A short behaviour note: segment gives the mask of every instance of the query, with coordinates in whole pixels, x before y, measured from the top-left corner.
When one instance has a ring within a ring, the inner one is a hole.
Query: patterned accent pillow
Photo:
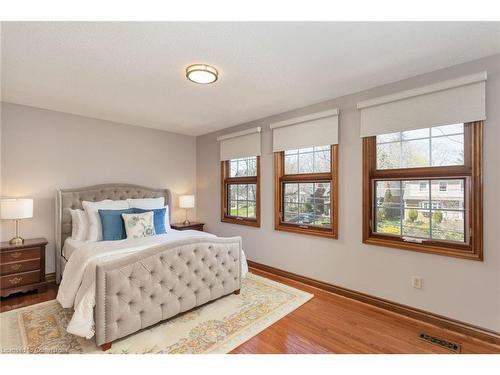
[[[121,214],[124,222],[127,238],[138,238],[151,236],[155,236],[154,219],[154,214],[151,210],[145,213]]]

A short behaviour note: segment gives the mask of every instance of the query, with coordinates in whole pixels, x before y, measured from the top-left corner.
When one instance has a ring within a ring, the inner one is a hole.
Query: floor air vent
[[[441,347],[456,353],[460,353],[461,351],[461,347],[459,344],[427,334],[423,333],[419,333],[419,338],[425,341],[430,343]]]

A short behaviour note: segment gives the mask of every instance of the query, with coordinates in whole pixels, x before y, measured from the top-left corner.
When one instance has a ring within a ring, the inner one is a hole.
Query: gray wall
[[[170,188],[174,195],[173,220],[183,220],[184,211],[178,209],[178,194],[194,194],[196,182],[196,159],[195,138],[162,131],[132,126],[13,104],[1,103],[2,136],[1,145],[1,197],[34,197],[34,217],[21,222],[21,235],[26,238],[42,236],[49,240],[47,259],[47,272],[54,272],[54,217],[55,191],[59,188],[71,188],[112,182],[129,183],[160,188]],[[14,234],[12,221],[2,221],[1,240],[7,240]]]
[[[216,234],[226,236],[241,235],[247,257],[252,260],[299,274],[412,306],[487,328],[500,331],[500,248],[496,234],[499,228],[498,217],[500,210],[500,170],[498,163],[500,156],[500,55],[491,57],[398,82],[231,128],[197,138],[197,175],[198,219],[207,223],[207,229]],[[361,228],[362,210],[361,206],[362,188],[362,142],[359,134],[360,120],[355,104],[359,101],[477,72],[488,70],[487,95],[487,117],[484,132],[484,262],[471,261],[362,244]],[[339,140],[339,240],[332,240],[277,231],[273,230],[273,165],[271,122],[330,108],[340,108]],[[220,195],[219,146],[216,140],[217,135],[256,126],[263,126],[261,164],[262,212],[260,229],[220,222]],[[414,289],[409,285],[412,274],[423,277],[423,290]]]

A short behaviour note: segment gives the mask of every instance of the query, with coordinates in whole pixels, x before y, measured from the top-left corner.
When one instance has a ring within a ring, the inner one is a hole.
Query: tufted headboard
[[[82,201],[99,201],[107,199],[118,200],[141,198],[150,198],[165,197],[165,203],[169,208],[169,217],[171,217],[172,200],[170,190],[166,189],[156,189],[130,184],[104,184],[92,186],[72,189],[61,189],[57,191],[56,202],[56,256],[59,257],[64,243],[67,237],[71,236],[72,230],[71,215],[69,209],[82,209]]]

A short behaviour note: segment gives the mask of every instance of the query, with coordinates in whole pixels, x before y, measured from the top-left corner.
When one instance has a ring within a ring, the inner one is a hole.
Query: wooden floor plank
[[[314,294],[314,298],[235,349],[230,353],[245,353],[249,354],[268,353],[411,353],[452,353],[447,350],[420,340],[418,336],[421,331],[459,343],[462,347],[462,353],[500,353],[500,346],[495,345],[423,322],[309,286],[286,278],[255,269],[250,269],[254,273]],[[53,299],[57,293],[56,285],[51,285],[44,293],[33,293],[15,295],[1,299],[0,308],[2,312]]]

